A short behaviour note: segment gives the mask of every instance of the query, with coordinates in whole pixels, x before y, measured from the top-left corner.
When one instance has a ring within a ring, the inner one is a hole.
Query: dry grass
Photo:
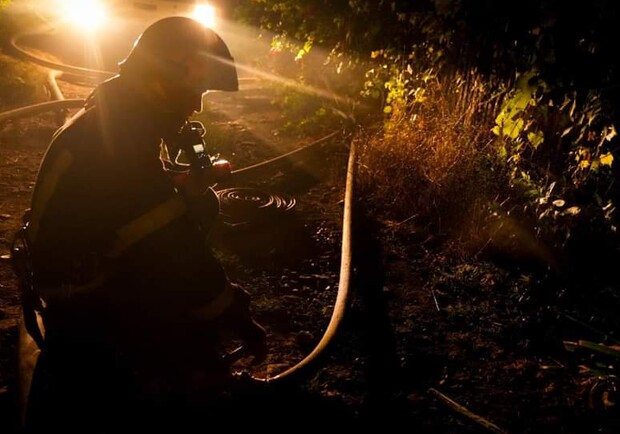
[[[374,207],[389,219],[398,222],[407,219],[437,234],[458,234],[464,236],[462,229],[466,227],[474,230],[481,225],[488,198],[492,197],[498,184],[491,169],[493,162],[490,114],[492,109],[485,101],[489,94],[481,79],[473,72],[467,75],[458,75],[428,83],[425,101],[417,104],[408,112],[385,123],[382,131],[368,132],[358,135],[357,139],[360,143],[361,185],[366,195],[372,199]]]
[[[0,53],[0,111],[18,107],[35,102],[40,102],[49,98],[45,87],[46,83],[46,76],[40,67],[30,65]]]

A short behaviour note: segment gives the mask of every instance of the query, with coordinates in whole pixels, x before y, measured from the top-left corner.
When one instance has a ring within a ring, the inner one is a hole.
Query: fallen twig
[[[559,310],[558,314],[571,321],[607,339],[609,336],[609,334],[595,328],[589,324],[586,323],[572,316],[565,312]],[[614,339],[612,339],[615,343],[620,343],[620,342]]]
[[[399,226],[409,221],[418,216],[418,214],[414,214],[409,217],[401,221],[396,223],[395,226]]]
[[[563,342],[566,349],[570,351],[574,351],[578,347],[585,348],[591,350],[617,358],[620,358],[620,349],[616,346],[608,346],[585,340],[580,340],[576,342],[568,341]]]
[[[437,311],[439,312],[440,310],[439,304],[438,303],[435,292],[432,287],[431,289],[430,287],[431,294]]]
[[[448,404],[451,408],[482,426],[492,432],[498,434],[507,434],[507,432],[500,428],[496,425],[480,416],[472,412],[437,390],[433,388],[428,389],[429,394],[430,393],[441,399],[444,403]]]

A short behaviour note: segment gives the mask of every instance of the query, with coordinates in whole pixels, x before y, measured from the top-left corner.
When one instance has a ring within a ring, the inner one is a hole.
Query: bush
[[[43,69],[39,67],[19,61],[5,54],[0,51],[0,110],[4,110],[43,101],[48,99],[46,91],[46,77]],[[22,29],[34,25],[35,18],[25,6],[25,2],[19,1],[0,0],[0,46],[8,50],[10,38]]]
[[[0,54],[0,96],[0,109],[4,110],[43,101],[47,99],[45,84],[46,78],[44,72],[38,67],[24,63],[2,54]]]
[[[453,77],[428,81],[424,92],[426,97],[399,114],[390,116],[385,123],[382,131],[365,134],[361,140],[360,158],[362,187],[372,200],[372,204],[381,214],[397,221],[412,218],[418,225],[422,225],[436,234],[454,234],[482,219],[487,202],[503,184],[496,179],[499,172],[493,169],[494,162],[488,146],[491,138],[484,100],[487,91],[474,72],[466,76],[458,74]]]

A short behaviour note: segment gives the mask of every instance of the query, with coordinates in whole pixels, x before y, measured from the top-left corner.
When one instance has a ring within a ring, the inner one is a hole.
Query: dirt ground
[[[584,368],[592,359],[577,357],[562,346],[563,340],[598,339],[586,320],[570,311],[549,310],[540,318],[525,306],[523,289],[534,285],[525,271],[478,260],[440,255],[406,222],[392,222],[363,217],[367,210],[362,200],[356,208],[354,271],[351,296],[341,329],[319,365],[295,386],[314,399],[301,401],[285,394],[269,406],[259,398],[247,404],[262,409],[275,426],[284,407],[298,406],[296,428],[326,417],[342,416],[341,421],[367,427],[375,424],[387,432],[402,430],[435,433],[505,432],[510,433],[612,433],[620,430],[613,399],[615,392],[613,378],[589,375]],[[322,158],[321,164],[285,172],[277,171],[247,184],[267,192],[296,198],[295,208],[275,219],[236,228],[224,228],[214,236],[214,246],[232,279],[242,284],[252,295],[256,317],[269,333],[269,356],[264,363],[247,369],[256,377],[268,377],[283,372],[303,359],[320,340],[331,317],[339,284],[342,211],[347,153],[346,141],[339,138]],[[215,150],[239,169],[278,156],[323,136],[296,137],[283,133],[281,112],[271,102],[275,96],[255,82],[248,82],[245,90],[236,95],[208,94],[204,114],[197,117],[205,122]],[[59,119],[54,113],[0,124],[0,254],[6,255],[24,209],[28,207],[37,168]],[[17,282],[5,258],[0,263],[0,428],[11,427],[15,347],[19,309]],[[80,96],[89,90],[64,84],[63,90],[68,97]]]

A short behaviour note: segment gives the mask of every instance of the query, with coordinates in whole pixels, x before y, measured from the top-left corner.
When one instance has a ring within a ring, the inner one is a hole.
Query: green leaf
[[[605,138],[607,141],[611,141],[617,134],[614,126],[612,125],[613,126],[609,127],[609,131],[605,137]]]
[[[299,61],[300,60],[304,57],[306,53],[305,50],[301,49],[297,52],[296,58],[295,56],[295,61]]]
[[[565,205],[565,201],[563,199],[559,199],[552,202],[554,206],[559,207],[563,207]]]
[[[574,207],[570,207],[565,210],[564,210],[562,214],[567,215],[575,215],[579,214],[581,210],[580,207],[576,206],[572,206]]]
[[[534,132],[529,132],[527,135],[528,140],[532,145],[536,150],[540,144],[544,141],[544,137],[543,132],[539,130]]]
[[[524,125],[524,119],[518,119],[515,121],[511,120],[507,120],[504,124],[502,130],[503,134],[513,140],[517,138],[523,129]]]
[[[604,166],[611,166],[613,162],[613,156],[611,153],[607,153],[600,156],[599,159],[600,164]]]

